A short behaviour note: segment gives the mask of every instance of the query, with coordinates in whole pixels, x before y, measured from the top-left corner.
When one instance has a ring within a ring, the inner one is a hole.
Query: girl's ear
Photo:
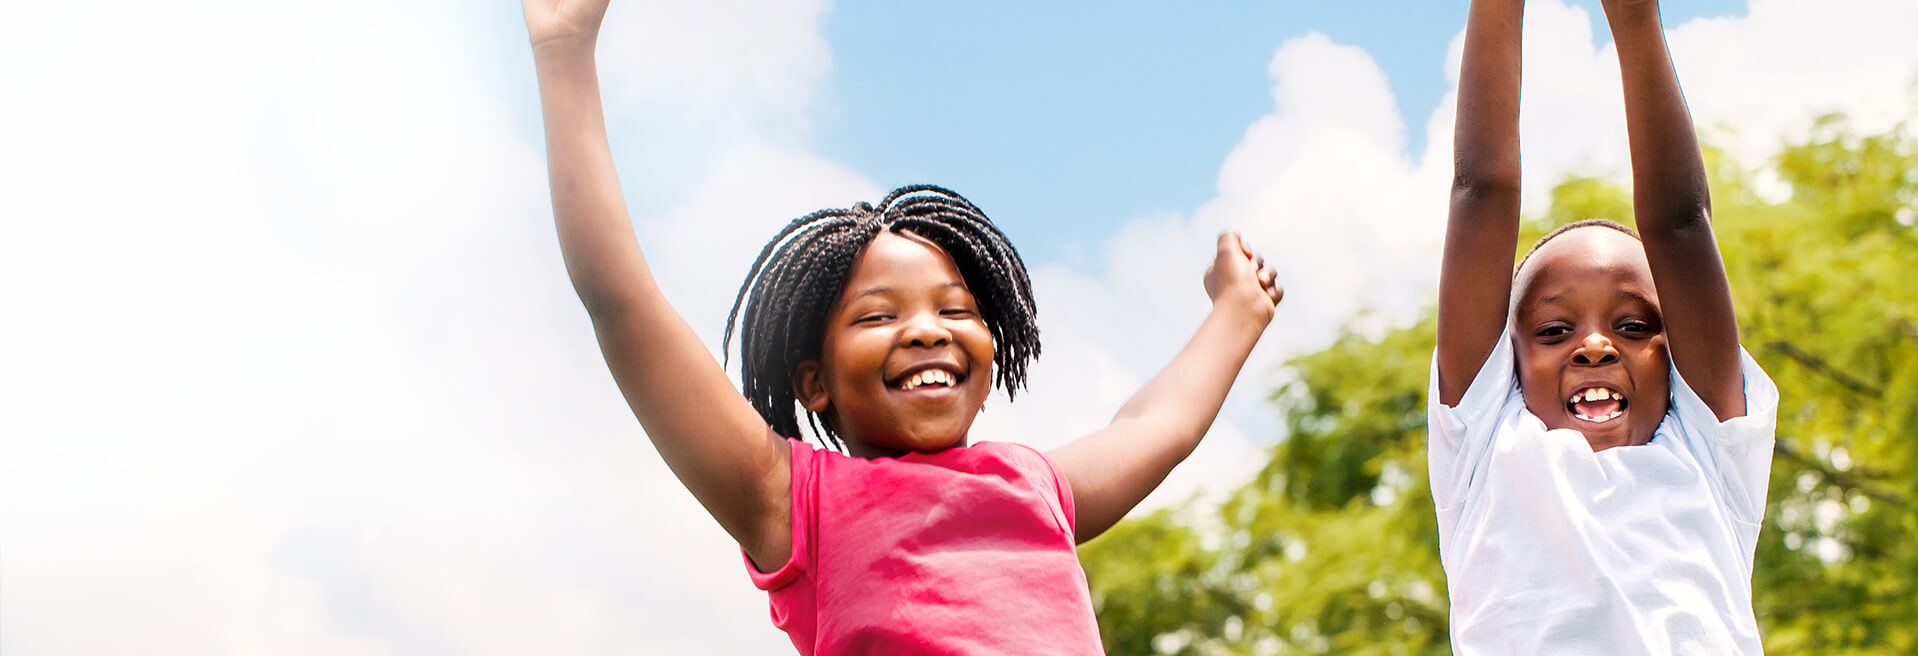
[[[792,379],[793,390],[796,398],[804,408],[815,414],[823,413],[829,405],[824,383],[820,373],[820,363],[816,360],[807,360],[797,364]]]

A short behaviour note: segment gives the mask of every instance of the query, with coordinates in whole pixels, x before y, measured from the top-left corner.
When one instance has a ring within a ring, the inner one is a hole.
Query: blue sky
[[[1443,71],[1448,44],[1464,24],[1467,3],[1455,0],[1355,0],[1347,2],[1207,3],[1116,2],[1102,5],[995,1],[960,3],[933,15],[915,3],[854,2],[833,7],[824,25],[834,58],[818,120],[816,149],[874,177],[884,186],[927,180],[952,187],[983,205],[1008,230],[1032,262],[1065,259],[1083,266],[1082,245],[1101,241],[1127,222],[1150,212],[1188,212],[1213,196],[1220,164],[1252,121],[1273,108],[1267,65],[1279,44],[1314,31],[1366,50],[1388,76],[1413,154],[1423,150],[1425,121],[1449,87]],[[1697,17],[1743,15],[1746,4],[1738,0],[1667,2],[1666,23],[1674,26]],[[1600,42],[1609,41],[1597,0],[1569,2],[1588,10]]]

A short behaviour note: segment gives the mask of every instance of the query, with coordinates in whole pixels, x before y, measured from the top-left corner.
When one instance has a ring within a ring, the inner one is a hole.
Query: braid
[[[881,230],[912,233],[933,243],[950,256],[980,307],[980,316],[993,337],[997,385],[1011,395],[1026,385],[1028,363],[1041,351],[1029,275],[1015,248],[979,208],[955,192],[933,185],[908,185],[891,191],[875,206],[862,202],[850,207],[816,211],[789,222],[763,248],[738,291],[725,328],[721,351],[729,364],[733,336],[740,336],[742,394],[778,434],[799,436],[798,400],[791,385],[798,364],[821,357],[828,312],[843,292],[854,262]],[[828,447],[844,449],[830,421],[808,411],[806,423]]]

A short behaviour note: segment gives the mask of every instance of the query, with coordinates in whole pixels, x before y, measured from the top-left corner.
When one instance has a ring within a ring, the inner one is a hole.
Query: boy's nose
[[[1573,354],[1573,362],[1579,365],[1594,366],[1608,364],[1618,361],[1619,356],[1611,341],[1599,333],[1595,332],[1587,336],[1579,345]]]

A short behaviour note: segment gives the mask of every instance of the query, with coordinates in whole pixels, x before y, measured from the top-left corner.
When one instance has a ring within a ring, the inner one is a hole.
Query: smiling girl
[[[1507,267],[1519,229],[1519,62],[1523,0],[1473,0],[1468,18],[1455,135],[1456,171],[1442,267],[1437,339],[1429,404],[1429,467],[1451,604],[1451,638],[1457,653],[1597,653],[1710,654],[1757,653],[1761,648],[1751,598],[1752,559],[1764,510],[1777,406],[1777,389],[1739,346],[1731,296],[1711,226],[1711,206],[1699,147],[1665,43],[1656,1],[1604,0],[1621,67],[1639,234],[1611,221],[1582,221],[1550,233],[1513,270]]]
[[[976,206],[948,190],[923,185],[896,190],[878,203],[818,211],[792,222],[766,245],[739,292],[725,341],[739,334],[743,394],[661,295],[629,224],[605,135],[593,54],[607,0],[524,0],[541,90],[555,218],[567,270],[592,321],[608,366],[639,422],[673,472],[742,548],[753,583],[769,593],[773,619],[802,653],[1090,654],[1102,651],[1092,605],[1074,547],[1113,526],[1198,445],[1282,295],[1269,270],[1233,234],[1222,235],[1204,286],[1214,305],[1190,343],[1103,427],[1047,454],[1014,444],[975,441],[969,430],[995,383],[1009,395],[1025,385],[1027,363],[1040,352],[1029,278],[1015,250]],[[835,452],[798,439],[801,409],[816,434]]]

